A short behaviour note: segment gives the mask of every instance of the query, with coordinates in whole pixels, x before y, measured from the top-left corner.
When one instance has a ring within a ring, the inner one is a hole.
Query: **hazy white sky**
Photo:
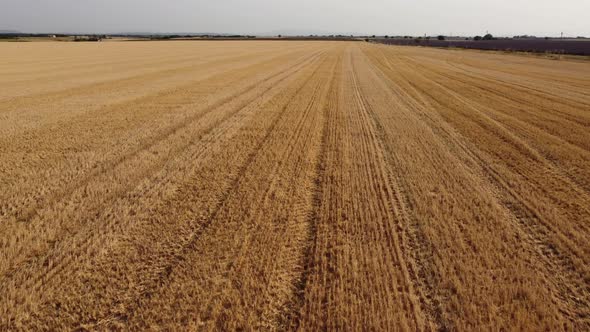
[[[8,0],[0,0],[0,30],[12,29],[27,32],[93,32],[97,33],[130,32],[206,32],[256,34],[294,31],[302,33],[357,33],[398,35],[447,34],[475,35],[482,34],[487,30],[495,35],[531,34],[541,36],[557,36],[561,31],[570,36],[585,35],[590,36],[590,0],[374,0],[253,0],[247,1],[231,0]]]

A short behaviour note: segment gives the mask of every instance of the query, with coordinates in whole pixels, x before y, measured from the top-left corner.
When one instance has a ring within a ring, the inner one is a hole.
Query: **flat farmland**
[[[484,330],[590,330],[590,63],[468,51],[380,45],[359,42],[240,41],[180,42],[5,43],[0,46],[0,330]]]

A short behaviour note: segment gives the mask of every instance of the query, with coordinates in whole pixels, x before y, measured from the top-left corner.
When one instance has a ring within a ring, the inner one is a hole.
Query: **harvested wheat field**
[[[0,51],[0,330],[220,329],[225,330],[590,330],[590,62],[477,52],[377,45],[361,42],[202,41],[198,42],[4,43]]]

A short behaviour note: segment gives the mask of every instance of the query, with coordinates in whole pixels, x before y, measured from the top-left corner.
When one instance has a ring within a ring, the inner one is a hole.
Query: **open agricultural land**
[[[42,43],[3,43],[0,51],[0,330],[224,329],[289,330],[590,330],[590,63],[468,51],[380,45],[361,42],[202,42]]]

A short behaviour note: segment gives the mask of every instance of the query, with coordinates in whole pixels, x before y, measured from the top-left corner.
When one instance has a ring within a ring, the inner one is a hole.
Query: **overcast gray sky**
[[[0,0],[0,30],[12,29],[27,32],[82,32],[91,33],[138,32],[206,32],[255,34],[293,31],[303,33],[358,33],[398,35],[447,34],[473,35],[485,33],[486,30],[495,35],[531,34],[541,36],[557,36],[561,31],[570,36],[585,35],[590,36],[590,0],[374,0],[253,0],[247,1],[231,0],[10,0]]]

